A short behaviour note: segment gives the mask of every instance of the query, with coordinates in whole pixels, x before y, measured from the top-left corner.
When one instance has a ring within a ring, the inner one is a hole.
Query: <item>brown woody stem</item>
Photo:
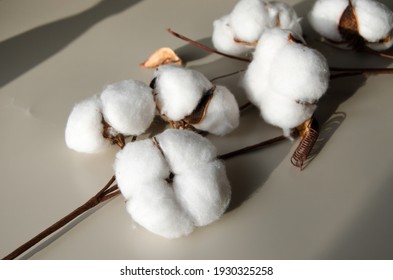
[[[217,157],[218,159],[225,160],[244,154],[255,151],[265,148],[270,145],[275,144],[287,139],[285,136],[282,135],[277,137],[261,142],[254,145],[248,146],[241,149],[224,154]]]
[[[93,208],[99,204],[112,198],[119,194],[119,190],[116,185],[111,187],[115,180],[115,176],[113,176],[108,182],[103,189],[102,189],[94,196],[87,201],[82,205],[58,221],[53,224],[49,227],[25,243],[3,258],[3,260],[10,260],[16,258],[41,241],[79,216],[89,210]]]
[[[176,32],[175,32],[169,28],[166,30],[173,35],[178,38],[194,45],[199,48],[211,53],[215,53],[225,57],[246,62],[251,62],[251,60],[247,58],[231,55],[221,52],[215,49],[202,44],[197,42],[196,41],[189,38]]]
[[[364,75],[372,75],[389,74],[393,74],[393,69],[391,68],[385,68],[387,69],[381,68],[358,68],[360,69],[352,68],[336,68],[332,67],[330,70],[334,72],[341,72],[339,73],[332,73],[330,77],[331,80],[339,78],[349,77],[353,76]]]
[[[393,55],[377,51],[372,49],[368,47],[365,47],[361,49],[363,50],[363,51],[367,53],[382,57],[384,58],[393,59]]]

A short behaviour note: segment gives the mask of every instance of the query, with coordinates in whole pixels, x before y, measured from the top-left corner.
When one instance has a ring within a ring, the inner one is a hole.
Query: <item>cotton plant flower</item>
[[[158,111],[161,116],[175,127],[186,128],[190,127],[209,132],[218,135],[224,135],[235,129],[239,124],[239,110],[237,102],[234,96],[226,87],[218,85],[214,85],[200,72],[182,67],[170,65],[159,66],[155,72],[152,86],[154,89],[154,96]]]
[[[225,211],[230,201],[231,189],[227,178],[224,164],[218,160],[216,150],[209,140],[192,131],[173,129],[169,129],[153,138],[129,143],[117,153],[114,168],[119,188],[126,201],[126,209],[135,222],[152,232],[166,238],[176,238],[188,235],[197,227],[205,226],[219,219]]]
[[[150,126],[155,114],[155,105],[150,87],[142,82],[133,80],[126,80],[107,86],[100,94],[88,98],[75,105],[70,114],[67,123],[65,131],[65,140],[68,147],[76,151],[86,153],[97,153],[106,150],[110,145],[119,135],[126,136],[132,135],[135,136],[142,134]]]
[[[288,29],[300,35],[302,34],[302,29],[297,15],[294,9],[286,3],[274,1],[258,0],[240,0],[233,9],[230,14],[224,16],[214,21],[213,28],[212,42],[216,49],[222,52],[234,55],[246,54],[254,50],[258,40],[264,31],[271,28],[277,28]]]
[[[374,0],[317,0],[309,13],[308,18],[311,25],[317,32],[329,42],[340,47],[347,48],[357,48],[365,46],[371,49],[378,51],[389,49],[393,44],[392,38],[393,32],[393,13],[386,5]]]
[[[258,44],[254,54],[254,58],[246,71],[243,81],[243,85],[250,101],[260,109],[262,118],[268,123],[283,129],[284,135],[292,139],[292,130],[307,120],[311,118],[317,107],[317,102],[323,95],[328,88],[329,80],[329,68],[326,59],[317,51],[306,46],[295,38],[290,31],[279,29],[269,29],[264,32],[260,39],[262,43]]]

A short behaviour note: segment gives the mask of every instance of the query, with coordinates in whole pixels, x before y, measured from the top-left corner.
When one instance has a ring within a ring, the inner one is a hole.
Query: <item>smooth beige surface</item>
[[[316,114],[321,123],[329,119],[319,142],[320,152],[302,173],[288,161],[298,142],[287,142],[227,162],[227,172],[233,188],[233,197],[230,209],[218,222],[197,230],[188,237],[175,240],[167,240],[154,235],[134,223],[125,210],[123,199],[119,197],[77,220],[22,257],[34,259],[344,259],[393,259],[393,177],[392,76],[375,76],[366,78],[349,78],[333,81]],[[0,235],[0,256],[4,256],[18,246],[81,204],[102,188],[113,173],[112,165],[116,149],[101,155],[82,155],[67,149],[64,142],[64,127],[73,104],[100,91],[107,84],[131,78],[149,82],[153,71],[138,67],[156,48],[167,46],[173,48],[188,62],[187,67],[199,70],[210,78],[245,68],[246,64],[204,52],[168,34],[164,29],[168,27],[209,45],[213,20],[231,11],[236,0],[165,0],[117,1],[41,0],[0,0]],[[279,129],[264,124],[254,107],[242,114],[240,128],[227,137],[209,137],[223,153],[282,134]],[[335,49],[321,44],[304,19],[306,40],[325,54],[331,66],[363,66],[386,67],[392,64],[389,60]],[[238,85],[240,74],[218,81],[234,90],[240,104],[245,102],[244,94]],[[300,15],[304,16],[312,1],[291,1]],[[383,1],[392,8],[392,1]]]

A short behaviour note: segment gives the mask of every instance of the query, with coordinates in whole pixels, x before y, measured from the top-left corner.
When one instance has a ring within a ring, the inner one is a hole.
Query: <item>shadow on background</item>
[[[363,259],[368,260],[372,259],[376,260],[380,260],[384,259],[389,260],[393,260],[393,244],[392,240],[393,232],[393,222],[392,218],[393,208],[393,189],[392,185],[393,179],[393,175],[379,186],[370,186],[380,190],[367,200],[367,205],[359,212],[355,218],[348,222],[348,228],[343,231],[329,245],[321,255],[316,257],[319,259],[352,259],[356,260]]]
[[[118,0],[114,1],[106,0],[102,1],[85,11],[75,15],[53,22],[38,27],[13,37],[4,41],[0,42],[0,59],[1,63],[0,84],[0,88],[13,80],[58,52],[69,44],[88,29],[98,22],[112,15],[123,11],[142,0]]]

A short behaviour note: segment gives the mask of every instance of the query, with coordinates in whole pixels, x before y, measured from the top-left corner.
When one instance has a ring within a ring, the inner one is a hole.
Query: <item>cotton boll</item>
[[[190,234],[194,228],[194,224],[191,218],[186,211],[184,211],[175,198],[175,195],[172,188],[164,181],[159,182],[151,182],[143,186],[143,188],[136,192],[127,203],[126,208],[129,213],[136,222],[155,234],[168,238],[176,238]]]
[[[300,24],[300,20],[297,15],[295,11],[292,7],[287,4],[283,2],[278,2],[272,1],[267,5],[267,9],[269,14],[270,21],[272,26],[282,29],[290,30],[298,35],[302,35],[302,29]]]
[[[336,43],[339,47],[352,46],[353,42],[351,37],[345,38],[346,34],[340,33],[341,28],[340,23],[345,10],[351,3],[353,8],[356,20],[358,35],[360,39],[364,40],[364,44],[370,48],[377,50],[383,50],[391,47],[393,43],[391,39],[393,24],[393,12],[383,4],[377,1],[371,0],[354,0],[350,1],[344,0],[317,0],[309,15],[309,20],[313,28],[324,37]],[[347,45],[338,44],[341,42],[347,43]]]
[[[75,105],[70,114],[67,123],[65,131],[65,138],[66,144],[69,148],[79,152],[90,153],[97,153],[106,149],[110,146],[110,142],[103,137],[103,126],[102,121],[103,117],[101,112],[102,106],[100,99],[94,96]]]
[[[260,106],[262,96],[268,93],[271,77],[272,73],[271,68],[275,63],[275,59],[281,55],[281,49],[285,46],[289,44],[288,39],[290,32],[277,29],[271,29],[263,34],[260,39],[262,43],[258,44],[254,54],[254,59],[249,65],[244,77],[242,84],[246,91],[248,99],[256,106]]]
[[[212,85],[208,79],[204,75],[197,71],[180,67],[168,65],[158,67],[155,73],[156,80],[155,85],[156,102],[161,114],[166,115],[171,121],[178,121],[189,115],[193,112],[200,100],[204,92],[210,89]]]
[[[197,168],[212,160],[216,157],[216,149],[212,143],[207,139],[198,134],[191,131],[172,129],[168,129],[156,137],[171,169],[174,174],[181,174],[185,170]]]
[[[243,83],[247,94],[253,103],[259,107],[261,115],[266,122],[279,127],[283,129],[285,136],[291,137],[290,133],[292,129],[298,126],[311,117],[316,108],[315,103],[320,99],[327,89],[329,80],[329,69],[325,58],[318,52],[303,45],[296,42],[289,31],[277,29],[267,31],[262,35],[263,40],[257,47],[255,51],[255,56],[253,60],[246,71]]]
[[[341,35],[338,28],[340,20],[344,11],[347,7],[349,3],[348,0],[317,0],[309,13],[308,19],[313,29],[323,36],[331,40],[339,42],[343,41],[344,38]]]
[[[213,96],[208,106],[206,115],[200,124],[194,125],[195,128],[212,133],[218,135],[224,135],[229,133],[235,129],[239,124],[239,118],[240,116],[238,104],[235,98],[231,92],[225,87],[217,85],[214,91]]]
[[[235,41],[235,35],[230,25],[229,20],[229,14],[218,19],[213,22],[213,28],[212,41],[214,46],[217,50],[227,54],[235,55],[239,55],[246,54],[254,50],[254,47],[245,44],[239,43]]]
[[[208,140],[193,132],[181,130],[170,129],[150,139],[129,143],[122,150],[118,152],[114,166],[116,176],[119,187],[126,200],[126,207],[128,212],[137,223],[156,234],[168,238],[176,238],[190,234],[196,226],[206,225],[218,219],[225,211],[229,203],[231,192],[224,165],[221,161],[217,160],[214,147]]]
[[[270,89],[278,94],[285,96],[293,100],[305,102],[309,103],[313,103],[320,99],[327,89],[329,84],[329,67],[325,58],[317,51],[309,48],[301,44],[294,43],[292,42],[283,47],[280,52],[275,58],[270,70],[271,71],[270,80]]]
[[[358,0],[354,2],[353,0],[358,22],[359,34],[368,42],[378,42],[382,39],[384,39],[391,35],[393,26],[393,12],[388,9],[385,5],[381,3],[376,1],[364,0]],[[392,44],[390,39],[390,43],[385,47],[390,47]],[[370,43],[370,47],[374,46]]]
[[[225,211],[230,201],[231,191],[229,183],[226,174],[225,167],[222,162],[215,160],[215,161],[208,163],[188,171],[178,174],[174,178],[173,186],[178,201],[193,219],[196,226],[203,226],[211,223],[217,220]]]
[[[254,42],[258,40],[264,30],[269,27],[269,18],[267,9],[268,1],[254,0],[240,0],[235,6],[230,14],[229,22],[235,34],[237,39],[248,42]]]
[[[274,126],[279,127],[283,129],[284,136],[292,139],[291,130],[311,118],[314,112],[317,107],[316,105],[303,105],[298,103],[294,100],[278,94],[271,92],[271,95],[267,98],[263,99],[260,105],[260,110],[262,118],[268,123]]]
[[[272,28],[278,28],[291,30],[300,35],[302,34],[302,29],[299,23],[299,19],[294,9],[286,3],[273,1],[255,0],[240,0],[235,6],[229,16],[229,23],[235,35],[236,39],[250,43],[257,42],[258,40],[265,30]]]
[[[143,82],[131,80],[126,80],[107,86],[101,94],[101,98],[103,106],[103,112],[105,120],[117,131],[125,135],[140,135],[148,128],[153,120],[155,111],[155,105],[152,94],[152,90],[146,85]]]
[[[160,151],[153,143],[150,138],[145,140],[142,140],[128,143],[124,148],[117,153],[114,165],[115,175],[120,189],[123,195],[126,199],[130,198],[137,189],[142,188],[144,184],[159,180],[163,181],[169,177],[170,172],[169,167],[166,161],[163,157]]]

